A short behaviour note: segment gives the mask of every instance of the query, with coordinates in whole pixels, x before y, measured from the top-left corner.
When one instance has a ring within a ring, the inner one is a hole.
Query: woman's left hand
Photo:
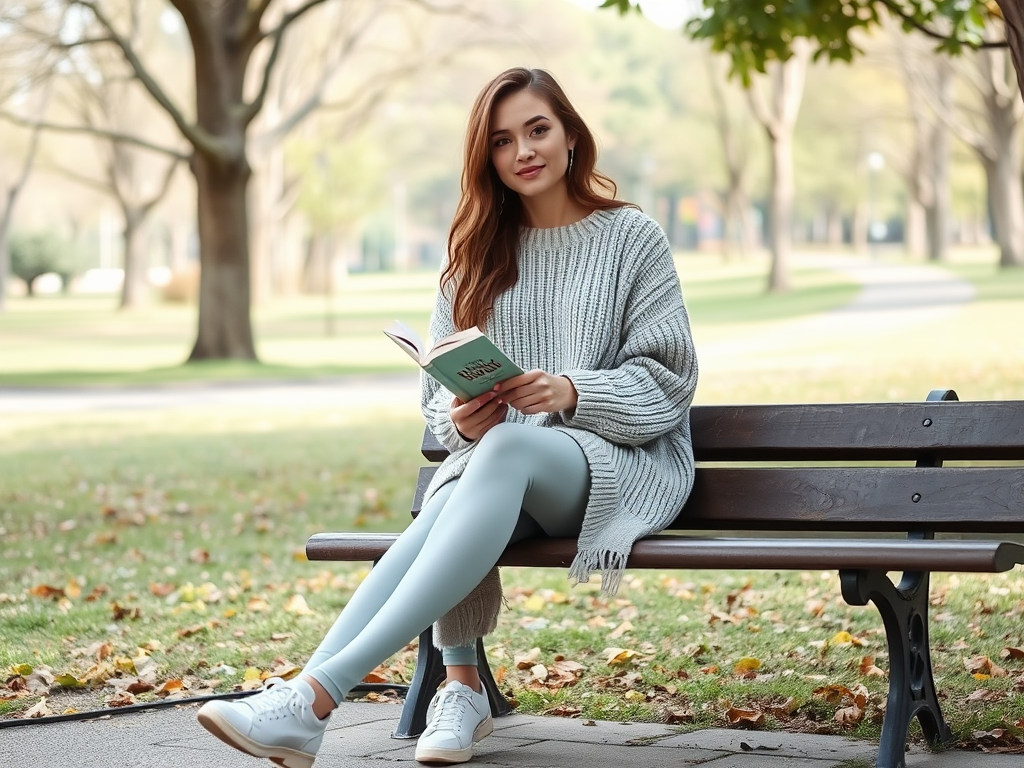
[[[535,369],[500,383],[494,388],[498,393],[499,402],[504,403],[524,414],[551,413],[575,409],[578,397],[575,387],[570,379],[564,376],[555,376],[539,369]]]

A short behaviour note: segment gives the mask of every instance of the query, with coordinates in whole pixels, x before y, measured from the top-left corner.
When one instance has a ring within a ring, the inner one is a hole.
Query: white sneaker
[[[479,693],[459,682],[453,680],[435,695],[428,709],[428,724],[417,743],[415,758],[418,762],[451,764],[466,762],[472,758],[474,744],[493,732],[493,725],[488,698],[485,693]]]
[[[330,718],[318,719],[311,708],[315,695],[311,686],[303,680],[297,679],[289,682],[279,682],[272,687],[265,686],[261,693],[233,702],[216,700],[205,703],[198,712],[197,719],[204,728],[228,745],[255,757],[266,758],[285,768],[311,768]]]

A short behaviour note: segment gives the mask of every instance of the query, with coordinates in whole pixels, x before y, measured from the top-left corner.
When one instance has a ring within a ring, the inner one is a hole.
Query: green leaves
[[[803,37],[815,44],[814,58],[849,62],[862,51],[855,40],[858,32],[868,32],[881,23],[883,16],[888,15],[900,20],[904,29],[921,31],[936,40],[937,50],[957,55],[966,47],[978,47],[986,41],[985,32],[993,20],[1000,17],[998,5],[980,0],[770,0],[704,0],[703,13],[687,22],[686,30],[693,38],[709,40],[713,50],[728,54],[732,63],[732,73],[749,86],[754,72],[764,72],[769,61],[787,61],[793,54],[793,40]],[[606,0],[601,7],[617,9],[622,14],[641,9],[630,0]]]

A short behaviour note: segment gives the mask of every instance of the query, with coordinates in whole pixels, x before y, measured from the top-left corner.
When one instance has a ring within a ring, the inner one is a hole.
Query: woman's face
[[[490,126],[491,158],[501,181],[515,192],[523,196],[532,197],[546,192],[562,182],[568,166],[568,151],[575,145],[575,139],[567,136],[564,127],[548,103],[527,88],[506,97],[496,104]]]

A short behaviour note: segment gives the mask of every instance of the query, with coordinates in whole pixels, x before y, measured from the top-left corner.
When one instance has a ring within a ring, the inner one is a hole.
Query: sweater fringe
[[[601,570],[601,592],[609,596],[614,596],[620,587],[629,554],[607,550],[588,550],[579,550],[569,569],[569,578],[578,583],[587,583],[592,573],[597,570]]]

